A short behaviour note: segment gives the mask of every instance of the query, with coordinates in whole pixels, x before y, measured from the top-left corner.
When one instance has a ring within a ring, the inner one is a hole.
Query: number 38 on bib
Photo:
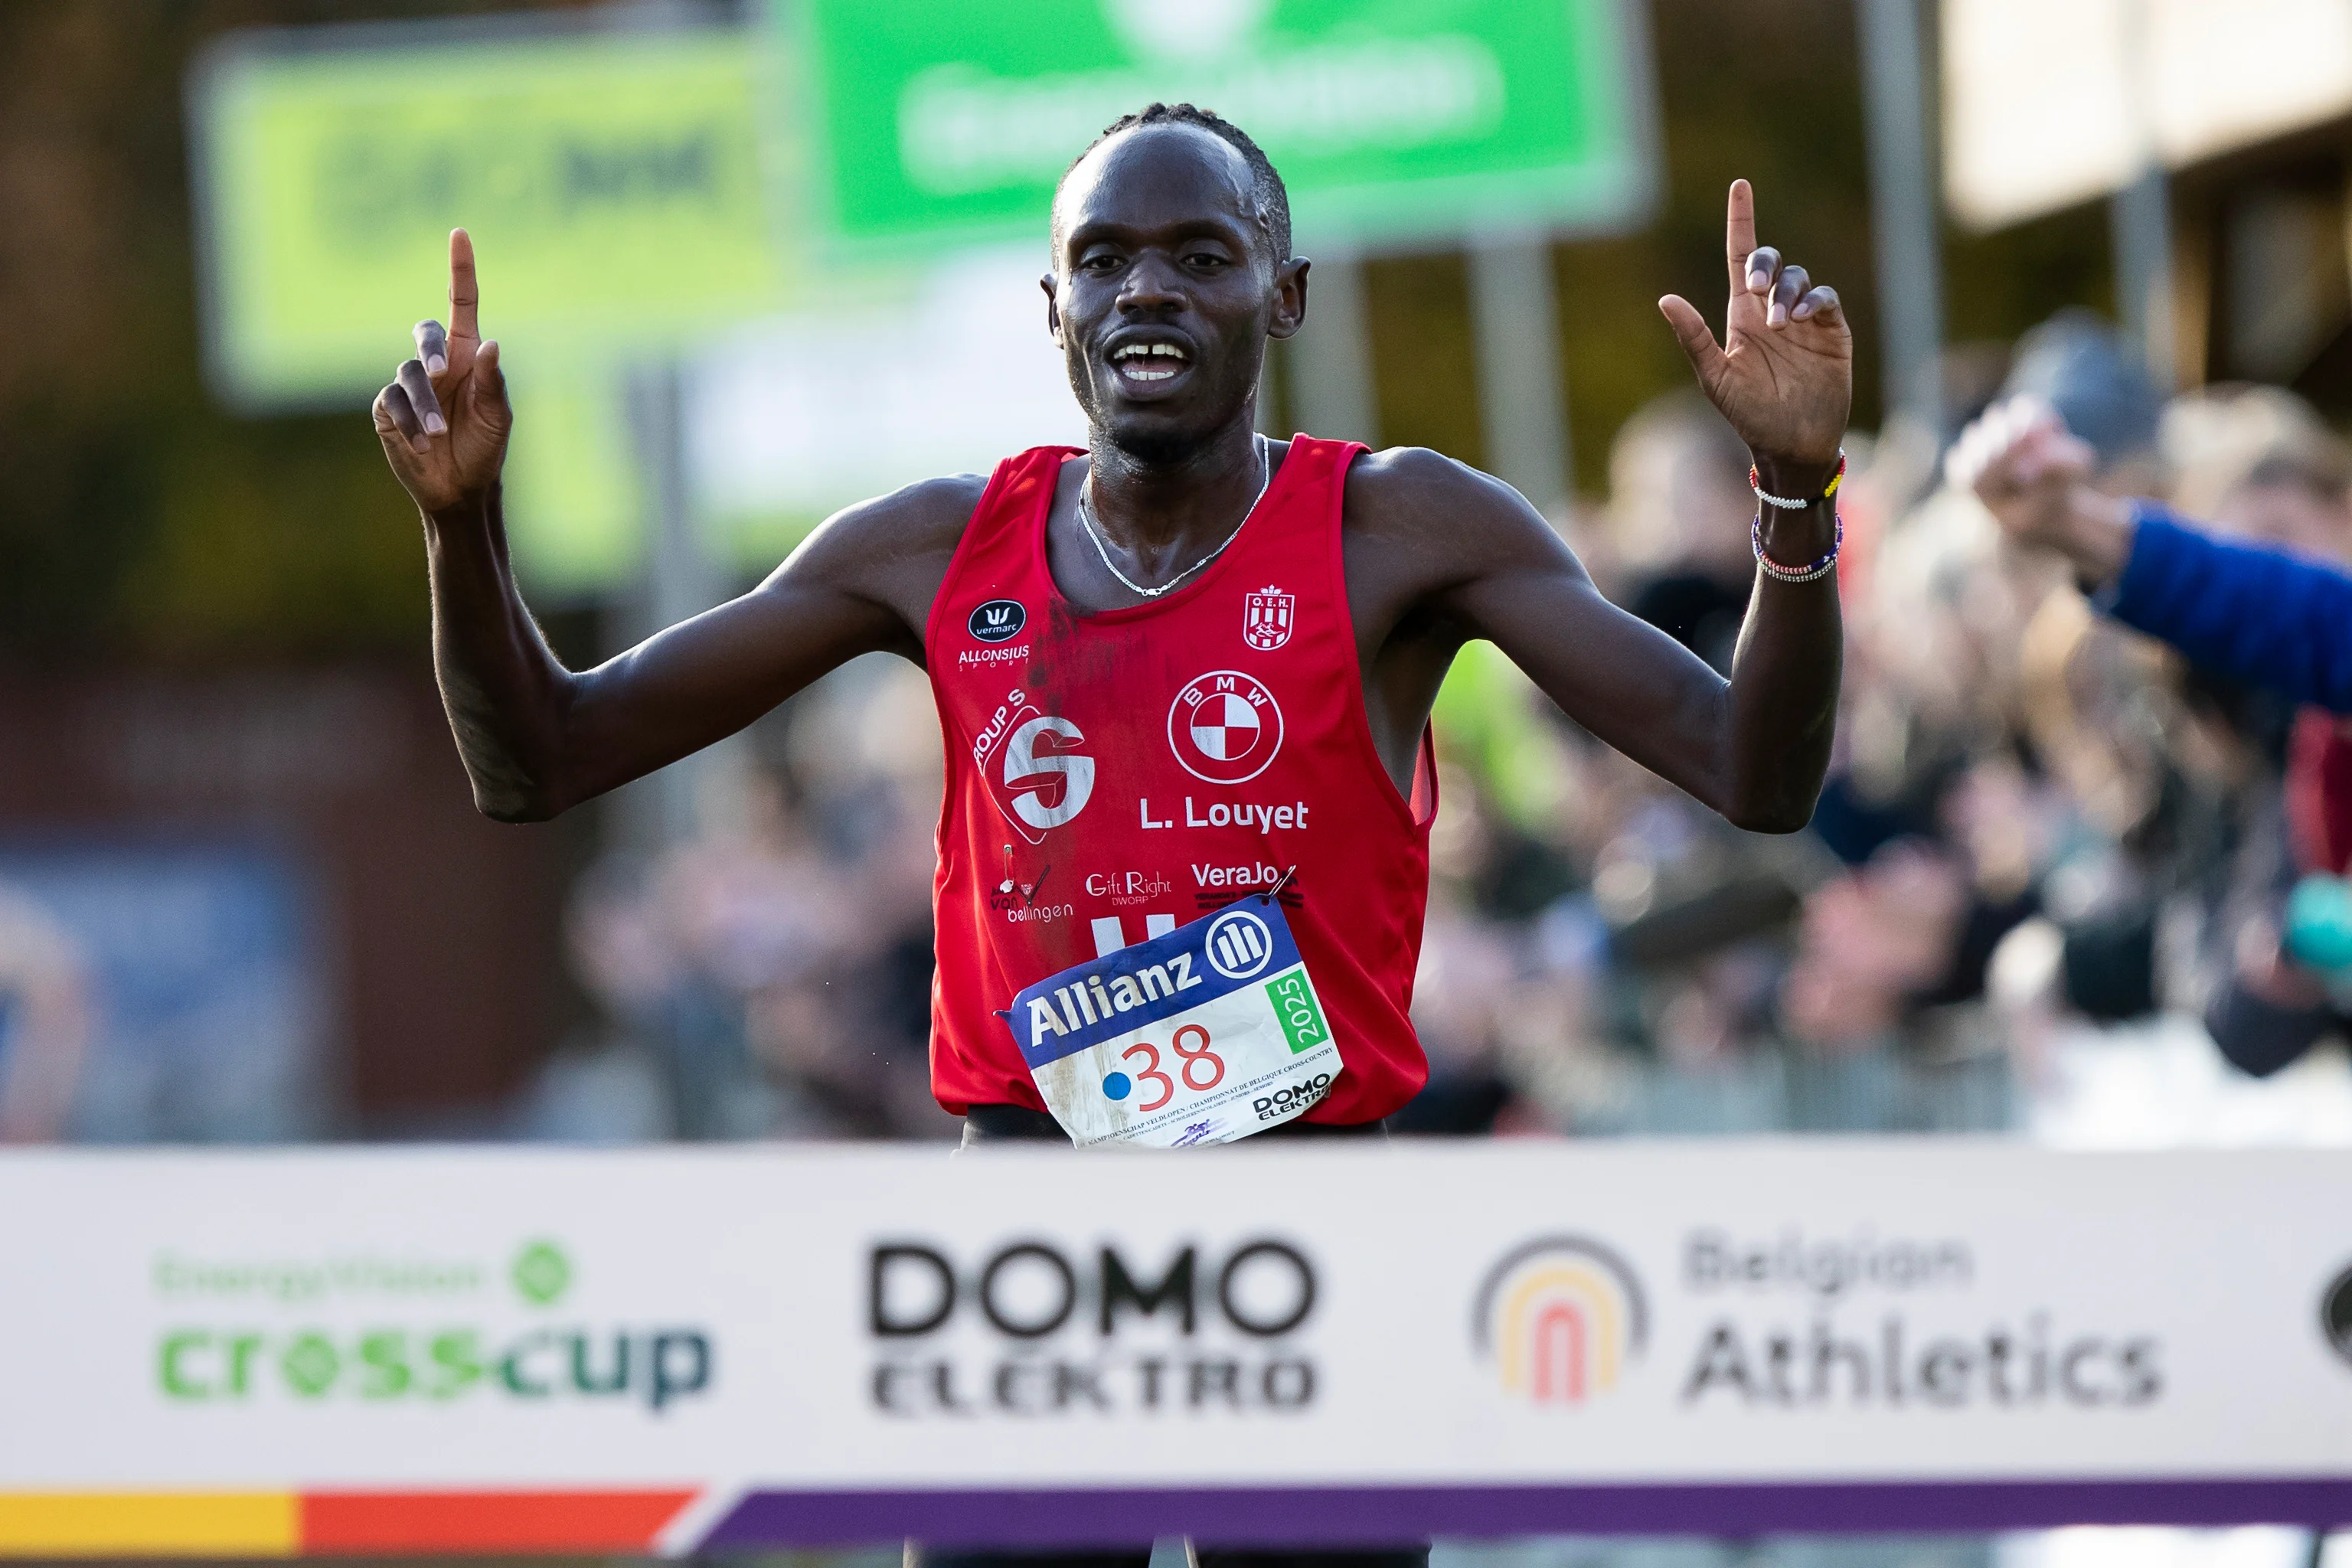
[[[1047,1108],[1078,1147],[1114,1142],[1168,1148],[1234,1141],[1291,1120],[1321,1100],[1341,1070],[1340,1055],[1278,901],[1254,895],[1152,940],[1065,970],[1022,991],[1006,1016]]]

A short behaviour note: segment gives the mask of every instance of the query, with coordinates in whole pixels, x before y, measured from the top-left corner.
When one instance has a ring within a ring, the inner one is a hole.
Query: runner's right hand
[[[373,423],[393,471],[422,510],[429,514],[481,500],[499,475],[513,419],[499,368],[498,342],[480,341],[478,321],[478,289],[470,237],[462,227],[450,234],[450,326],[428,319],[413,329],[417,356],[404,363],[373,405]]]

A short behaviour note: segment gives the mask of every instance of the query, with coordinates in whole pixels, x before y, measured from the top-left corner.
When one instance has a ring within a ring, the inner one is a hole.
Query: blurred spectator
[[[607,1034],[562,1057],[524,1109],[524,1128],[541,1137],[607,1138],[648,1122],[696,1141],[772,1136],[933,1136],[955,1128],[928,1098],[929,957],[928,818],[937,812],[939,736],[919,674],[895,661],[866,660],[806,691],[754,732],[754,751],[703,835],[651,857],[611,854],[581,879],[567,922],[576,973],[604,1016]]]
[[[1727,674],[1755,574],[1746,531],[1755,505],[1746,478],[1750,459],[1743,443],[1703,395],[1686,388],[1654,399],[1627,420],[1612,446],[1609,521],[1613,566],[1623,574],[1618,597],[1628,610],[1675,637]]]
[[[0,1142],[49,1142],[65,1135],[93,1026],[90,975],[78,943],[46,910],[23,894],[0,884]]]
[[[2051,407],[2017,399],[1990,413],[1965,435],[1952,455],[1954,477],[1975,490],[2015,540],[2061,553],[2116,620],[2175,645],[2192,660],[2219,673],[2342,711],[2352,710],[2352,574],[2273,550],[2222,542],[2150,500],[2122,501],[2094,483],[2097,455]],[[2290,469],[2256,468],[2241,489],[2244,512],[2274,526],[2326,533],[2341,527],[2342,487],[2322,495]]]

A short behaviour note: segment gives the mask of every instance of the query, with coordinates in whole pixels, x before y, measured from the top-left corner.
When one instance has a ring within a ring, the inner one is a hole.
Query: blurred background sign
[[[1106,124],[1155,99],[1200,102],[1248,128],[1284,173],[1302,234],[1374,247],[1446,239],[1468,231],[1617,226],[1637,219],[1652,204],[1652,82],[1619,0],[1452,0],[1438,5],[1370,0],[1043,0],[1015,6],[1000,0],[814,0],[787,13],[816,85],[831,224],[844,240],[879,242],[1037,233],[1055,182]]]
[[[26,1099],[48,1099],[62,1113],[54,1128],[26,1118],[16,1134],[112,1142],[273,1142],[320,1135],[329,1125],[328,985],[313,868],[285,846],[260,842],[125,838],[18,843],[0,847],[0,990],[16,1005],[0,1006],[0,1126],[24,1118]]]
[[[2149,158],[2175,167],[2352,112],[2352,8],[2336,0],[1947,0],[1941,10],[1946,114],[1946,192],[1956,216],[1976,228],[2008,225],[2115,191],[2136,179]]]
[[[2077,0],[2055,6],[2035,0],[1952,0],[1942,8],[1947,198],[1961,221],[1981,230],[2042,217],[2084,200],[2109,195],[2117,316],[2161,387],[2201,380],[2202,323],[2183,314],[2176,253],[2194,255],[2172,213],[2174,174],[2201,162],[2245,151],[2352,114],[2352,7],[2336,0]],[[2231,337],[2247,371],[2284,379],[2305,367],[2333,330],[2344,291],[2341,195],[2318,203],[2291,200],[2238,215],[2229,226],[2255,241],[2255,250],[2222,268],[2252,304]]]
[[[633,26],[617,11],[587,30],[407,25],[236,34],[197,65],[190,89],[209,372],[218,396],[242,409],[363,403],[411,351],[405,329],[420,317],[446,317],[446,232],[468,226],[481,259],[485,331],[507,345],[520,420],[506,476],[511,546],[535,590],[561,600],[605,591],[631,580],[645,555],[646,489],[617,369],[669,358],[712,329],[788,304],[799,281],[770,201],[775,164],[762,145],[778,122],[758,111],[764,57],[740,28]]]
[[[409,350],[407,325],[446,312],[446,232],[462,223],[477,238],[495,335],[550,346],[587,344],[644,354],[674,337],[783,304],[789,264],[773,234],[755,103],[756,53],[735,30],[605,31],[557,36],[462,37],[442,26],[424,35],[376,28],[330,31],[315,41],[290,33],[239,35],[199,68],[193,94],[211,370],[222,395],[239,405],[341,403],[374,390]]]

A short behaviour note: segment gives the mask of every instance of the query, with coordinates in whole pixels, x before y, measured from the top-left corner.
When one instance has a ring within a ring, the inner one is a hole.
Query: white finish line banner
[[[431,1150],[0,1154],[0,1552],[662,1551],[921,1539],[1003,1544],[1139,1543],[1169,1532],[1231,1543],[1393,1543],[1443,1534],[1992,1529],[2069,1522],[2352,1521],[2352,1156],[2322,1152],[2059,1153],[1983,1141],[1237,1147],[1171,1155],[821,1147],[605,1152]]]

